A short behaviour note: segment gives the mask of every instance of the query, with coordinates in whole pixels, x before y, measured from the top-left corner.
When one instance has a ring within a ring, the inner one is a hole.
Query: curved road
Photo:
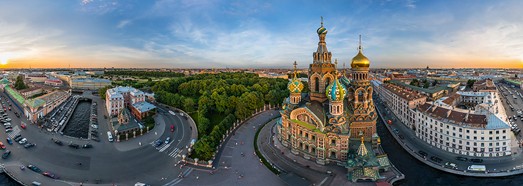
[[[79,183],[96,183],[133,185],[136,181],[156,185],[166,184],[171,180],[176,179],[178,174],[184,169],[175,168],[176,163],[181,159],[179,155],[185,150],[185,146],[190,142],[191,132],[188,121],[178,115],[174,116],[160,109],[156,118],[157,126],[148,133],[131,140],[111,143],[107,139],[108,126],[102,123],[107,123],[100,113],[105,113],[102,100],[94,96],[93,100],[99,104],[98,108],[100,128],[98,129],[101,142],[77,139],[46,132],[30,124],[25,130],[20,128],[20,119],[28,123],[24,118],[17,118],[12,111],[8,112],[13,128],[19,128],[22,136],[27,138],[29,142],[37,144],[35,148],[27,149],[18,144],[8,145],[5,139],[8,135],[3,128],[0,132],[1,140],[12,152],[10,157],[5,160],[1,160],[9,174],[21,182],[29,184],[33,181],[37,181],[47,185],[75,185]],[[44,171],[48,171],[60,176],[61,181],[48,178],[29,170],[21,171],[19,166],[32,164],[37,166]],[[165,140],[168,135],[172,138],[171,143],[162,145],[158,148],[153,147],[151,143],[157,139]],[[81,145],[88,143],[93,145],[93,149],[74,149],[67,146],[71,142]],[[64,146],[60,146],[52,142],[51,138],[59,139],[64,142]],[[175,133],[170,133],[170,124],[175,124]],[[79,161],[83,165],[76,165]]]
[[[269,185],[273,186],[286,185],[278,176],[274,174],[263,165],[258,157],[254,153],[254,149],[253,145],[254,141],[254,136],[258,128],[265,123],[280,115],[277,111],[272,110],[261,113],[248,120],[236,130],[235,134],[225,143],[225,147],[219,159],[220,161],[215,171],[214,170],[212,175],[209,170],[203,170],[194,169],[191,175],[184,178],[180,183],[183,185],[235,185],[264,186]]]

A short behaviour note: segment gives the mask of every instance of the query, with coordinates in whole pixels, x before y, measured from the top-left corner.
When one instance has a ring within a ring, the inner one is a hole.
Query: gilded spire
[[[359,36],[359,45],[358,50],[361,51],[362,51],[361,37],[361,33]]]
[[[293,71],[294,75],[294,79],[298,78],[297,77],[297,62],[295,61],[293,65],[294,65],[294,73]]]
[[[361,136],[361,143],[359,147],[357,152],[359,156],[363,156],[362,157],[367,155],[368,153],[368,152],[364,144],[364,138],[365,137]]]

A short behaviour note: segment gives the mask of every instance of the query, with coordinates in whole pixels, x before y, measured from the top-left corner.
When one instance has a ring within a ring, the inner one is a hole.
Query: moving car
[[[21,127],[22,129],[26,129],[26,127],[25,123],[21,123]]]
[[[171,125],[170,128],[171,132],[174,132],[174,125]]]
[[[165,141],[165,144],[168,144],[170,141],[170,137],[167,137]]]
[[[156,147],[159,147],[162,143],[163,142],[159,139],[157,139],[154,143],[155,148]]]
[[[2,149],[6,149],[6,146],[2,143],[4,142],[0,142],[0,148]]]
[[[24,148],[30,148],[36,146],[36,144],[32,143],[28,143],[24,145]]]
[[[45,172],[41,174],[43,175],[50,178],[54,179],[58,179],[58,176],[49,172]]]
[[[3,153],[2,158],[2,159],[6,159],[10,156],[11,152],[10,150],[7,150]]]

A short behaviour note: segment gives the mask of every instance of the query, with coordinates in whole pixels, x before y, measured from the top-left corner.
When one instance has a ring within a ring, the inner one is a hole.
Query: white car
[[[93,124],[94,125],[91,125],[92,128],[97,129],[98,129],[98,126]]]
[[[24,138],[20,140],[19,143],[19,144],[23,145],[23,144],[27,143],[27,139],[25,138]]]

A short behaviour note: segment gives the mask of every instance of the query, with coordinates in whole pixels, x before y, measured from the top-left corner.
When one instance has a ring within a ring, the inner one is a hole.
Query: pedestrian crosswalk
[[[194,169],[189,167],[190,168],[188,168],[182,172],[180,173],[179,177],[163,185],[166,186],[171,186],[175,185],[179,183],[183,180],[183,178],[188,176]]]
[[[162,152],[165,151],[168,147],[169,149],[169,147],[172,143],[171,141],[170,143],[161,145],[162,146],[160,146],[156,148],[160,151],[158,152]]]
[[[180,154],[182,150],[177,148],[176,148],[168,154],[170,157],[175,157],[179,154]]]
[[[15,138],[13,137],[19,134],[21,130],[18,126],[14,126],[13,129],[13,131],[6,134],[12,139]]]

